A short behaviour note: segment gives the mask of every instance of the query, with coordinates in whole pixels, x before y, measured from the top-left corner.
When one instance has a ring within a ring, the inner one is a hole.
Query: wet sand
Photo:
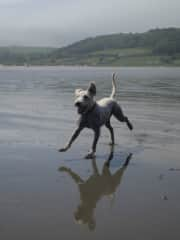
[[[19,147],[1,147],[0,182],[1,195],[0,204],[1,219],[0,224],[0,233],[1,239],[47,239],[51,238],[56,239],[62,238],[73,239],[91,239],[92,235],[96,239],[119,239],[120,237],[124,239],[179,239],[179,227],[180,211],[179,204],[180,198],[179,183],[180,179],[179,162],[179,156],[177,152],[171,151],[138,148],[125,150],[121,147],[116,146],[113,158],[109,168],[104,164],[108,157],[108,146],[101,146],[102,151],[98,156],[96,160],[86,160],[80,157],[79,151],[74,149],[65,155],[59,154],[55,149],[31,146],[23,146]],[[124,164],[129,157],[129,164]]]
[[[131,134],[124,125],[112,120],[115,131],[116,143],[113,155],[108,144],[109,140],[109,132],[104,127],[98,146],[96,159],[92,160],[84,159],[92,140],[92,131],[85,130],[67,153],[60,153],[56,150],[65,143],[75,125],[76,115],[72,105],[73,98],[72,94],[74,85],[57,94],[42,88],[36,93],[31,86],[24,91],[15,93],[8,90],[8,95],[1,92],[0,133],[0,216],[0,238],[4,240],[19,239],[54,239],[144,239],[151,240],[168,239],[179,240],[180,236],[179,230],[180,212],[180,190],[179,186],[180,178],[180,126],[179,122],[180,116],[178,97],[167,101],[154,99],[135,99],[125,95],[121,100],[121,104],[134,125],[134,130]],[[54,70],[50,71],[50,79],[54,78]],[[58,73],[63,71],[55,69]],[[28,74],[23,72],[23,77]],[[106,164],[109,158],[109,166]],[[67,85],[62,81],[63,86]]]

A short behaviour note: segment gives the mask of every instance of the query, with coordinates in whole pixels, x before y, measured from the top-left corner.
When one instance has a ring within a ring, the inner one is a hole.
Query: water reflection
[[[74,181],[77,185],[79,190],[80,196],[80,203],[74,213],[74,217],[77,222],[81,224],[85,224],[88,226],[89,230],[93,231],[96,226],[96,222],[94,214],[96,207],[98,201],[105,196],[112,198],[117,189],[121,182],[124,173],[127,167],[132,156],[131,152],[126,159],[123,165],[116,172],[112,174],[110,170],[110,163],[113,158],[113,149],[112,147],[108,158],[105,162],[102,169],[102,173],[99,172],[96,162],[96,159],[92,159],[92,164],[93,174],[87,178],[89,179],[84,180],[76,173],[69,168],[63,166],[59,168],[59,172],[66,172]]]

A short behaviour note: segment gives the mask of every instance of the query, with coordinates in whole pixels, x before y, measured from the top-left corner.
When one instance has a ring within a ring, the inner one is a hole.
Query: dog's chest
[[[89,128],[94,129],[98,128],[105,124],[109,119],[111,114],[110,108],[102,107],[97,106],[94,111],[88,114],[82,115],[79,120],[79,124],[80,126]]]
[[[85,115],[82,115],[79,120],[79,125],[83,127],[92,128],[90,129],[95,129],[100,127],[100,118],[98,113],[97,112],[93,112],[93,113]]]

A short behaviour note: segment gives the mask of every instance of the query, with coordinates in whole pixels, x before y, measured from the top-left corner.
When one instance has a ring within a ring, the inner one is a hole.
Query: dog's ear
[[[91,82],[88,88],[88,93],[89,91],[90,95],[95,96],[96,94],[96,86],[94,82]]]
[[[75,91],[75,95],[76,97],[80,96],[80,93],[84,90],[82,89],[76,89]]]

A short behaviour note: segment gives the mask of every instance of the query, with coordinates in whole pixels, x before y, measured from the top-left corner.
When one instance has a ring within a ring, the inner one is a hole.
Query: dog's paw
[[[62,148],[57,151],[61,152],[64,152],[68,150],[68,148],[66,147],[64,148]]]
[[[133,129],[133,125],[128,121],[127,123],[128,127],[132,132]]]
[[[62,172],[66,172],[69,171],[69,168],[62,166],[61,168],[60,166],[58,170]]]
[[[108,168],[110,167],[110,161],[107,161],[103,164]]]
[[[85,156],[85,159],[94,159],[95,157],[95,153],[92,152],[88,154]]]
[[[110,142],[107,144],[111,147],[114,147],[115,145],[115,143],[111,142]]]

